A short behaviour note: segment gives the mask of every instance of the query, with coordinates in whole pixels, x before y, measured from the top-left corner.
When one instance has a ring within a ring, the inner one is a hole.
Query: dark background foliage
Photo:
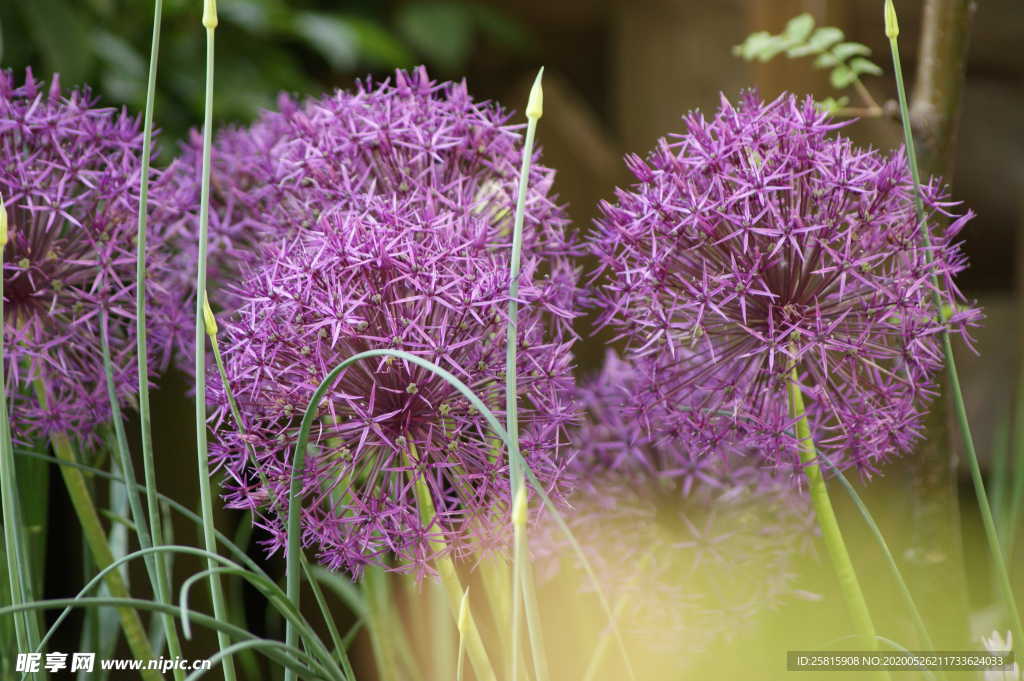
[[[521,53],[529,46],[529,32],[498,9],[460,2],[381,3],[371,0],[337,3],[308,0],[222,0],[218,5],[221,28],[218,33],[216,116],[219,121],[246,121],[263,108],[272,106],[277,92],[315,93],[356,73],[381,72],[422,63],[429,63],[439,75],[458,76],[481,42],[500,52]],[[137,111],[144,107],[152,10],[151,3],[121,0],[37,0],[27,3],[5,3],[0,10],[4,38],[2,60],[8,66],[32,65],[42,76],[58,71],[66,84],[90,83],[107,102],[125,104]],[[165,138],[178,138],[202,116],[204,37],[195,20],[203,4],[184,0],[168,0],[164,5],[160,79],[157,106]]]

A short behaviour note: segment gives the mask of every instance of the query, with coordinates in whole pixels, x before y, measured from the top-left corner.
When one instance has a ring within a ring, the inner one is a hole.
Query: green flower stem
[[[430,615],[431,619],[428,625],[434,650],[434,673],[437,679],[449,679],[455,677],[457,664],[455,657],[457,647],[456,640],[456,627],[447,616],[448,605],[445,591],[442,585],[432,582],[425,586],[429,591],[428,595]]]
[[[789,409],[791,418],[796,419],[796,435],[800,444],[800,454],[811,500],[825,544],[856,632],[867,650],[877,650],[878,646],[875,630],[868,607],[842,535],[818,461],[817,453],[806,414],[803,396],[799,386],[799,373],[794,362],[788,384]],[[889,679],[888,672],[879,672],[876,676],[880,679]]]
[[[364,571],[363,576],[368,618],[367,624],[376,670],[380,681],[399,681],[400,677],[394,646],[390,645],[386,624],[388,618],[388,610],[390,606],[386,573],[380,567],[368,566]]]
[[[313,576],[308,563],[304,559],[302,565],[307,582],[310,586],[322,615],[332,643],[335,649],[335,656],[342,667],[347,678],[354,679],[354,675],[349,664],[342,639],[328,607],[323,592],[318,582]]]
[[[453,620],[459,623],[462,602],[464,590],[452,559],[447,553],[447,546],[442,538],[434,538],[429,540],[430,549],[437,557],[434,562],[447,597],[448,604]],[[496,681],[496,676],[472,612],[467,605],[466,611],[462,613],[463,625],[462,637],[465,645],[466,651],[477,677],[481,681]],[[415,475],[414,490],[421,521],[426,528],[430,528],[434,523],[436,513],[429,489],[424,478]],[[418,459],[414,445],[410,445],[410,464],[415,465]]]
[[[215,315],[209,305],[208,299],[204,295],[203,313],[204,325],[214,357],[216,367],[227,398],[232,415],[239,433],[243,436],[246,432],[237,402],[230,385],[217,338],[218,328]],[[355,679],[347,653],[318,583],[313,577],[306,557],[302,554],[300,564],[310,586],[326,625],[338,658],[347,677],[351,679]],[[250,463],[257,472],[264,489],[270,489],[269,483],[255,456],[252,446],[246,445]],[[271,506],[280,512],[285,509],[277,509],[279,500],[273,497],[270,501]]]
[[[520,464],[517,379],[518,315],[519,282],[527,190],[537,124],[543,113],[542,66],[535,79],[526,109],[527,129],[524,142],[513,226],[513,238],[510,259],[510,277],[506,353],[505,390],[506,396],[506,429],[508,436],[510,484],[513,504],[525,490],[524,472]],[[510,661],[511,669],[510,679],[518,680],[520,609],[525,604],[530,641],[537,681],[548,681],[548,672],[533,581],[525,562],[529,554],[525,523],[513,522],[514,540],[511,627],[512,648]]]
[[[204,307],[206,299],[206,287],[211,161],[213,126],[212,122],[215,44],[215,33],[217,22],[215,0],[206,0],[202,22],[206,32],[206,75],[202,157],[202,169],[198,267],[197,272],[195,346],[195,418],[197,445],[197,459],[201,509],[203,517],[203,537],[206,550],[213,554],[217,552],[215,530],[207,439],[205,370],[206,366]],[[228,621],[228,611],[220,575],[212,570],[216,567],[212,558],[208,559],[210,589],[214,615],[218,620]],[[223,659],[224,681],[235,681],[236,673],[233,657],[228,656]],[[231,644],[225,632],[218,631],[218,641],[221,653]],[[286,678],[294,678],[294,672],[289,668],[286,672]],[[289,641],[293,647],[296,641]]]
[[[492,551],[486,552],[482,551],[477,554],[479,568],[484,588],[484,593],[494,619],[497,623],[503,624],[511,621],[511,599],[512,595],[508,587],[511,582],[512,574],[509,563],[502,554]],[[496,628],[502,650],[506,651],[506,655],[511,653],[512,648],[509,628],[504,625]],[[525,658],[520,650],[520,657],[519,666],[525,669]],[[508,664],[507,660],[500,661]]]
[[[941,339],[949,386],[964,451],[968,462],[999,591],[1008,613],[1014,639],[1019,649],[1024,641],[1024,631],[1012,587],[1004,553],[992,513],[971,431],[948,328],[943,324]],[[931,237],[926,219],[921,189],[921,183],[900,60],[896,15],[891,0],[886,1],[886,32],[889,40],[897,86],[899,104],[908,164],[915,187],[914,200],[926,260],[930,265],[933,260]],[[940,293],[942,287],[937,274],[933,273],[931,279],[935,306],[939,320],[945,321],[946,317]]]
[[[871,531],[884,555],[888,566],[896,581],[906,605],[911,614],[914,624],[925,650],[935,650],[935,645],[930,635],[910,590],[880,529],[866,505],[851,483],[846,478],[842,472],[827,458],[820,459],[844,488],[862,516]],[[940,676],[945,680],[946,674],[941,671]]]
[[[511,617],[511,602],[508,587],[511,577],[509,566],[504,556],[500,553],[479,551],[479,568],[486,597],[496,622],[502,623],[509,622]],[[510,645],[508,628],[500,625],[497,629],[502,645],[507,649]]]
[[[457,654],[456,677],[456,681],[463,681],[464,675],[465,643],[465,641],[460,627],[459,633]]]
[[[98,514],[88,490],[84,476],[80,470],[67,466],[61,466],[61,472],[73,506],[82,526],[84,535],[97,568],[102,570],[113,563],[114,559]],[[117,607],[126,640],[134,656],[145,661],[154,658],[146,633],[135,609],[127,606]],[[77,463],[73,449],[66,435],[61,433],[51,436],[51,444],[58,459],[68,463]],[[120,571],[112,570],[105,575],[105,582],[112,598],[129,599],[128,590]],[[149,681],[160,681],[161,675],[154,670],[142,671],[142,676]]]
[[[138,409],[140,424],[140,435],[150,535],[148,539],[151,545],[163,545],[163,537],[159,506],[156,495],[156,478],[151,427],[148,361],[146,286],[147,275],[147,235],[148,197],[154,123],[155,91],[159,52],[162,14],[162,0],[155,0],[144,118],[138,221],[136,240],[136,323],[138,390]],[[170,601],[169,573],[162,554],[157,553],[152,556],[152,570],[155,574],[154,592],[158,601],[167,605]],[[165,613],[162,618],[170,657],[180,657],[182,652],[173,617]],[[174,678],[181,681],[185,678],[184,671],[175,669]],[[136,493],[129,488],[129,496]]]
[[[116,443],[112,449],[116,450],[121,474],[125,482],[124,486],[135,531],[141,548],[146,549],[154,545],[141,504],[138,492],[133,484],[136,478],[124,428],[122,416],[116,393],[110,349],[107,311],[103,310],[99,317],[101,342],[101,351]],[[154,593],[161,602],[169,603],[169,596],[166,592],[167,588],[166,575],[163,562],[158,553],[146,555],[146,568]],[[165,613],[161,618],[170,657],[181,657],[182,653],[173,618]],[[184,679],[184,670],[174,670],[176,678]]]

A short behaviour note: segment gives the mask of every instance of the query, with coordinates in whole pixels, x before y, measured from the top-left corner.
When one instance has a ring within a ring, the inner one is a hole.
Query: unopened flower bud
[[[218,326],[214,315],[210,306],[208,298],[205,292],[204,293],[203,312],[205,325],[208,336],[216,336],[218,333]]]
[[[541,82],[543,74],[543,66],[538,73],[531,89],[526,110],[526,114],[527,118],[534,120],[540,119],[543,114],[543,91]]]
[[[202,22],[203,26],[208,29],[215,29],[218,25],[218,18],[216,4],[216,0],[205,0]]]
[[[885,0],[884,12],[885,22],[885,33],[888,39],[893,40],[897,38],[899,31],[898,21],[893,1],[891,0]]]

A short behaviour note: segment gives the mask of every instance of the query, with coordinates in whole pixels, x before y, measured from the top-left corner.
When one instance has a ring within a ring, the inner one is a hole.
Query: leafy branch
[[[841,29],[831,26],[815,27],[815,20],[809,13],[803,13],[789,20],[781,33],[773,34],[766,31],[759,31],[751,34],[739,45],[734,46],[733,54],[745,60],[766,63],[781,55],[791,59],[815,57],[813,64],[818,69],[830,69],[830,84],[838,91],[853,87],[866,104],[864,109],[849,108],[850,99],[847,95],[837,98],[830,97],[818,103],[822,108],[832,113],[877,117],[883,115],[884,110],[871,95],[860,79],[864,75],[881,76],[884,70],[868,58],[872,50],[864,44],[844,40],[845,34]]]

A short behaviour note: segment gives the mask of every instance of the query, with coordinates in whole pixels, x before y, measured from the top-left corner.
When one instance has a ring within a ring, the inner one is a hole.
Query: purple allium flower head
[[[626,596],[625,628],[649,644],[667,643],[675,651],[684,640],[686,654],[692,654],[737,631],[737,623],[797,596],[795,567],[807,551],[813,531],[813,516],[802,494],[794,494],[789,482],[746,464],[709,453],[701,455],[688,451],[684,439],[656,434],[632,416],[631,402],[645,379],[638,365],[620,360],[611,352],[599,377],[578,390],[586,419],[573,438],[577,449],[568,471],[576,483],[569,501],[576,508],[567,521],[595,569],[600,584],[611,604]],[[554,550],[562,557],[573,560],[558,529],[549,530],[540,546],[542,555]]]
[[[820,452],[841,468],[853,466],[868,474],[885,458],[907,450],[920,433],[922,411],[935,391],[934,376],[941,365],[940,332],[943,326],[961,334],[981,315],[964,304],[953,277],[967,265],[954,239],[972,214],[956,216],[937,181],[924,188],[932,235],[931,265],[921,244],[913,202],[913,188],[902,151],[886,156],[829,133],[840,127],[809,100],[785,95],[767,104],[748,92],[736,108],[723,97],[719,111],[709,122],[696,112],[685,117],[688,132],[662,139],[646,160],[630,155],[626,162],[638,182],[603,205],[592,245],[606,278],[595,298],[603,319],[627,340],[632,355],[648,358],[641,413],[655,408],[674,413],[673,429],[759,453],[771,464],[786,468],[800,464],[785,392],[795,362],[811,426]],[[940,299],[951,314],[940,322],[933,303],[933,274],[941,281]]]
[[[111,418],[100,348],[100,322],[107,316],[117,396],[128,402],[137,390],[135,315],[135,245],[142,136],[138,119],[108,108],[98,108],[88,88],[63,94],[56,76],[47,89],[28,72],[23,85],[17,85],[11,71],[0,71],[0,147],[4,161],[0,167],[0,189],[9,217],[9,240],[3,253],[5,365],[15,436],[22,440],[62,432],[92,442],[94,427]],[[161,283],[165,269],[154,254],[147,291],[154,307],[153,316],[159,320],[169,299]],[[158,365],[166,361],[170,349],[158,343],[151,347]],[[34,385],[38,378],[44,390],[46,407],[37,402]]]
[[[270,502],[286,499],[299,423],[316,387],[332,368],[357,352],[381,348],[400,349],[430,360],[452,371],[489,405],[503,404],[509,249],[494,245],[501,231],[490,213],[464,207],[453,209],[446,197],[425,190],[426,196],[385,195],[361,198],[361,208],[328,209],[312,226],[261,250],[262,266],[250,266],[229,294],[243,303],[220,323],[226,372],[246,423],[243,437],[230,421],[222,385],[211,386],[219,432],[211,455],[225,472],[228,506],[254,510],[258,524],[270,532],[269,550],[283,546],[285,513]],[[509,491],[507,456],[479,413],[447,382],[416,366],[398,359],[374,358],[347,368],[323,400],[314,428],[304,476],[302,538],[328,567],[357,573],[368,563],[424,573],[430,569],[431,541],[442,538],[453,555],[503,539]],[[521,280],[519,370],[523,454],[539,478],[557,495],[566,451],[565,427],[575,414],[569,335],[560,282],[538,276],[536,259],[526,259]],[[425,527],[417,509],[413,480],[427,482],[437,519]],[[249,445],[260,470],[250,466]]]
[[[500,246],[509,241],[522,145],[521,125],[508,125],[508,114],[494,103],[472,99],[464,83],[434,82],[422,67],[411,71],[397,71],[391,80],[359,82],[353,91],[340,91],[301,104],[281,94],[277,111],[265,112],[251,127],[221,131],[214,145],[209,259],[210,282],[216,288],[231,282],[259,253],[259,242],[290,237],[316,223],[320,215],[336,209],[358,209],[377,195],[392,195],[460,212],[471,208],[490,217],[489,243]],[[539,164],[539,151],[532,166],[527,200],[524,257],[546,261],[545,273],[563,281],[561,305],[570,308],[576,280],[565,256],[579,251],[566,231],[567,217],[552,195],[553,171]],[[161,219],[178,238],[184,290],[193,290],[201,167],[200,138],[195,135],[153,193],[162,208]],[[225,310],[234,310],[240,303],[224,288],[211,294],[213,301]]]

